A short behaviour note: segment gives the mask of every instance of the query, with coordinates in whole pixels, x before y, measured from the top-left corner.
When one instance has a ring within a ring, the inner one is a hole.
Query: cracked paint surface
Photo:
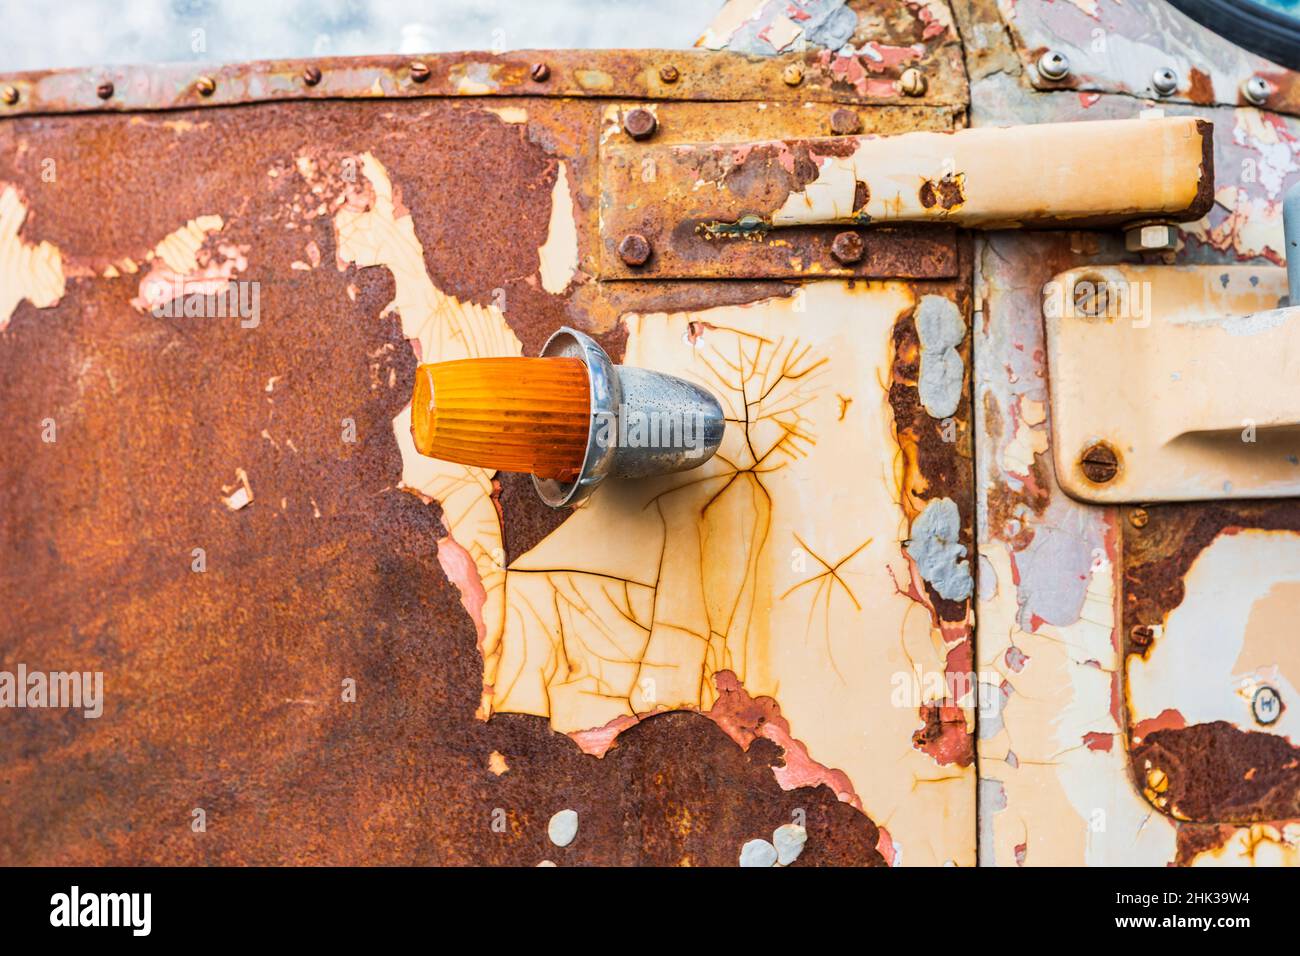
[[[899,547],[898,514],[890,505],[896,443],[889,416],[878,414],[891,362],[890,328],[916,301],[903,284],[870,284],[851,289],[836,285],[809,286],[802,304],[788,298],[689,313],[623,316],[626,363],[663,370],[707,385],[720,397],[731,425],[718,456],[699,470],[642,482],[610,482],[540,543],[503,566],[500,521],[490,472],[418,457],[409,439],[409,409],[393,423],[403,453],[402,485],[441,505],[447,536],[439,542],[440,558],[476,625],[483,659],[482,718],[499,712],[539,715],[591,752],[604,753],[627,727],[660,712],[684,709],[707,714],[744,747],[757,734],[773,739],[786,754],[776,776],[784,788],[828,783],[844,800],[889,823],[894,845],[907,845],[911,862],[969,857],[969,767],[941,767],[910,744],[917,712],[889,705],[890,672],[917,664],[942,670],[944,641],[925,609],[897,589],[918,573]],[[336,216],[340,261],[389,266],[395,278],[394,307],[423,362],[521,351],[498,309],[467,306],[437,291],[423,270],[420,244],[383,165],[369,154],[361,159],[366,185]],[[826,476],[848,470],[869,476],[870,484],[826,498]],[[870,768],[884,760],[912,765],[912,771],[877,775]],[[834,522],[809,521],[809,512],[830,506]]]

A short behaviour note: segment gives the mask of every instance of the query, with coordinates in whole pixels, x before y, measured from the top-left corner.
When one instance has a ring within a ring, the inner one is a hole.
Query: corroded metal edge
[[[0,116],[177,109],[286,100],[474,96],[591,97],[711,101],[754,99],[965,106],[968,88],[962,70],[937,70],[922,96],[902,92],[899,67],[881,72],[889,93],[874,85],[867,93],[847,81],[825,52],[816,50],[773,57],[693,50],[565,50],[449,53],[414,56],[333,57],[297,60],[270,60],[224,65],[198,63],[81,68],[0,75]]]

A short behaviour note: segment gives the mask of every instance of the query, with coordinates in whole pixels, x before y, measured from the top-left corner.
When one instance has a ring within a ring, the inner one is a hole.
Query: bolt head
[[[1260,685],[1252,698],[1252,713],[1257,723],[1267,726],[1276,722],[1281,715],[1283,708],[1281,698],[1277,691],[1272,687],[1267,685]]]
[[[15,105],[19,100],[19,92],[16,87],[10,86],[5,86],[0,91],[0,99],[7,105]]]
[[[1263,77],[1257,75],[1249,78],[1242,84],[1242,93],[1245,99],[1254,106],[1260,107],[1266,104],[1273,92],[1273,85]]]
[[[650,242],[641,234],[632,233],[625,236],[621,241],[618,247],[618,253],[622,261],[629,266],[638,267],[644,265],[649,259],[651,252]]]
[[[659,76],[661,81],[668,84],[676,83],[680,77],[680,73],[676,67],[672,65],[665,65],[659,69]]]
[[[322,72],[316,65],[309,65],[303,70],[302,77],[304,83],[308,86],[314,86],[318,84],[322,78]]]
[[[210,96],[215,92],[216,86],[216,82],[214,78],[205,75],[199,77],[195,83],[195,88],[199,94],[205,97]]]
[[[1069,75],[1071,67],[1068,57],[1062,52],[1057,50],[1048,50],[1039,57],[1036,65],[1038,74],[1044,79],[1055,82],[1065,79]]]
[[[928,82],[924,74],[918,68],[912,67],[903,71],[899,80],[899,86],[904,95],[915,97],[924,95],[928,87]]]
[[[112,97],[114,92],[114,84],[109,81],[102,81],[97,87],[96,92],[98,97],[104,101]]]
[[[657,120],[655,114],[647,109],[638,107],[624,112],[622,123],[625,133],[635,140],[644,140],[653,135],[657,128]]]
[[[409,73],[412,80],[417,83],[425,83],[430,77],[431,71],[427,64],[421,61],[415,61],[410,64],[409,69]]]
[[[859,133],[862,128],[861,119],[855,111],[843,108],[837,108],[830,116],[830,127],[833,135],[851,135]]]
[[[862,121],[852,109],[841,109],[831,113],[831,132],[839,137],[851,137],[855,133],[862,133]]]
[[[1156,252],[1171,251],[1177,248],[1179,232],[1177,226],[1166,223],[1148,224],[1128,228],[1125,233],[1125,248],[1131,252]]]
[[[539,83],[544,82],[550,77],[551,72],[549,67],[545,62],[540,62],[532,65],[530,71],[530,76],[532,80]]]
[[[861,235],[854,231],[844,231],[839,233],[834,237],[831,248],[831,253],[834,259],[845,265],[851,265],[861,261],[865,252],[865,246]]]
[[[1096,442],[1085,450],[1079,461],[1080,468],[1085,477],[1093,483],[1102,484],[1110,481],[1118,474],[1119,464],[1118,456],[1113,448],[1104,442]]]
[[[802,65],[797,63],[791,63],[785,67],[782,73],[782,79],[784,83],[790,86],[797,86],[801,84],[804,78],[804,70]]]
[[[1172,68],[1163,67],[1156,70],[1152,76],[1152,87],[1158,96],[1162,97],[1171,95],[1178,91],[1179,79],[1177,74]]]
[[[1149,521],[1149,514],[1146,509],[1138,507],[1130,511],[1129,518],[1130,524],[1135,528],[1140,529],[1145,527]]]

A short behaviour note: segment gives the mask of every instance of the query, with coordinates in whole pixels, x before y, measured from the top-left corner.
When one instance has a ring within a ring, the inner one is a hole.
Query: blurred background
[[[0,72],[107,64],[201,61],[222,62],[271,58],[534,48],[679,48],[691,46],[723,4],[716,0],[58,0],[49,4],[20,0],[0,0]]]

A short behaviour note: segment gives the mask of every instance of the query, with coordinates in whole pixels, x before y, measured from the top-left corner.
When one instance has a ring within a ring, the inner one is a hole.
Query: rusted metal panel
[[[3,660],[106,674],[105,711],[98,721],[42,710],[6,711],[0,763],[13,786],[0,794],[0,859],[7,863],[735,863],[745,843],[795,823],[808,837],[798,863],[974,862],[973,709],[942,677],[969,671],[971,550],[968,260],[948,279],[919,282],[598,282],[598,150],[604,103],[586,98],[397,98],[378,101],[291,101],[149,113],[10,118],[0,124],[0,263],[5,263],[0,428],[16,450],[0,467],[8,507],[0,521]],[[415,363],[472,354],[531,354],[561,324],[591,331],[615,357],[711,381],[732,408],[731,442],[698,484],[603,485],[583,510],[553,513],[537,502],[526,480],[412,456],[403,422]],[[580,835],[563,848],[547,838],[552,814],[576,810]],[[217,316],[229,286],[249,294]],[[111,164],[130,175],[78,175]]]
[[[1159,0],[1072,0],[1068,2],[1044,2],[1040,0],[999,0],[999,6],[1011,31],[1025,71],[1036,87],[1047,90],[1088,90],[1203,105],[1258,106],[1289,114],[1300,114],[1300,74],[1241,49]],[[1055,81],[1041,74],[1035,64],[1047,50],[1058,50],[1069,59],[1069,75]],[[1253,76],[1267,81],[1271,90],[1264,105],[1250,102],[1242,89]],[[1156,71],[1171,69],[1175,84],[1172,91],[1161,96],[1152,84]]]
[[[1300,508],[1293,500],[1263,503],[1223,503],[1150,507],[1125,523],[1123,533],[1124,598],[1122,603],[1126,724],[1135,784],[1158,811],[1179,823],[1179,857],[1217,859],[1233,854],[1237,827],[1252,828],[1253,853],[1263,860],[1299,862],[1295,846],[1300,830],[1300,757],[1295,702],[1300,680],[1300,655],[1287,635],[1300,591]]]
[[[783,229],[779,236],[756,231],[714,235],[637,220],[629,226],[623,218],[641,208],[655,215],[665,189],[671,190],[673,170],[661,168],[661,153],[700,142],[733,143],[785,136],[823,137],[837,128],[877,134],[953,129],[961,117],[955,110],[930,107],[896,107],[850,108],[834,104],[663,104],[643,103],[612,106],[606,110],[602,132],[602,177],[608,227],[602,276],[612,278],[795,278],[812,275],[870,278],[955,278],[958,252],[953,228],[896,227],[860,233],[861,252],[853,262],[840,261],[832,250],[841,229],[831,226]],[[644,263],[632,266],[618,253],[618,246],[629,233],[645,237],[650,255]],[[629,118],[639,110],[655,118],[647,143],[638,143],[627,133]],[[624,152],[616,148],[621,144],[633,144]]]

